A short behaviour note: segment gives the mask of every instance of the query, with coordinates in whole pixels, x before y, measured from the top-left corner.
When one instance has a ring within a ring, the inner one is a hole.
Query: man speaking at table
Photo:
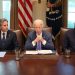
[[[34,31],[30,32],[28,35],[28,37],[25,44],[25,49],[28,50],[54,50],[54,46],[52,41],[52,37],[51,33],[49,33],[43,30],[43,28],[44,24],[42,20],[38,19],[36,19],[33,23]]]

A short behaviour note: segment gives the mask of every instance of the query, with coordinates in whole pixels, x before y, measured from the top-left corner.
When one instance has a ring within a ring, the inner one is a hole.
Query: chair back
[[[59,33],[57,37],[55,39],[55,46],[59,54],[62,54],[62,44],[65,32],[69,30],[68,28],[61,28]]]
[[[44,27],[43,30],[49,32],[53,33],[52,32],[52,27]],[[27,30],[28,33],[35,30],[34,29],[33,27],[32,27],[28,27]]]
[[[24,42],[24,36],[21,30],[14,30],[15,34],[16,33],[18,44],[19,42],[20,48],[23,48],[25,40]]]
[[[62,45],[63,41],[65,32],[66,32],[70,29],[66,28],[61,28],[60,33],[60,47],[61,53],[63,48]]]
[[[52,27],[44,27],[43,30],[52,34]],[[28,27],[27,30],[28,33],[35,30],[34,29],[33,27],[32,27]],[[52,40],[54,44],[55,47],[55,43],[53,35],[52,36]]]
[[[68,28],[61,28],[60,33],[60,41],[61,43],[59,44],[62,44],[63,39],[65,32],[69,30]]]

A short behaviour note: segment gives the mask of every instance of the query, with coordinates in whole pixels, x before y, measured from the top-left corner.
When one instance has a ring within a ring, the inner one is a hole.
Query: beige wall
[[[45,20],[46,12],[46,1],[48,0],[41,0],[41,3],[38,3],[38,0],[34,0],[33,5],[33,20],[38,19],[42,19],[43,20],[45,25],[46,25],[46,18]]]

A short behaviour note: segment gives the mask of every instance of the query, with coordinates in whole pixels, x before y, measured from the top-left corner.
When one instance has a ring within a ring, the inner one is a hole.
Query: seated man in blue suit
[[[8,30],[8,23],[7,19],[3,19],[5,18],[1,19],[0,24],[0,51],[6,51],[15,50],[19,48],[19,46],[17,40],[16,33],[15,33],[10,30]]]
[[[25,49],[28,50],[38,50],[38,46],[37,48],[39,42],[40,42],[41,48],[39,49],[44,50],[51,50],[49,49],[54,50],[54,46],[52,41],[52,37],[51,33],[49,33],[45,31],[42,30],[44,25],[43,21],[39,19],[38,19],[34,21],[33,26],[34,27],[34,31],[33,31],[28,34],[28,37],[25,44]]]

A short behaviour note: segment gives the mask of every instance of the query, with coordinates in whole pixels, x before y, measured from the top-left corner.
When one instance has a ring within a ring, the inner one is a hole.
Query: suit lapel
[[[6,38],[8,38],[10,35],[10,33],[8,29]]]
[[[0,31],[0,40],[1,38],[1,29]]]
[[[35,40],[36,36],[36,33],[35,30],[33,34],[35,35],[33,36]]]
[[[42,30],[42,37],[44,37],[44,32]]]
[[[45,37],[46,34],[43,30],[42,32],[42,36],[45,40],[46,36]]]

